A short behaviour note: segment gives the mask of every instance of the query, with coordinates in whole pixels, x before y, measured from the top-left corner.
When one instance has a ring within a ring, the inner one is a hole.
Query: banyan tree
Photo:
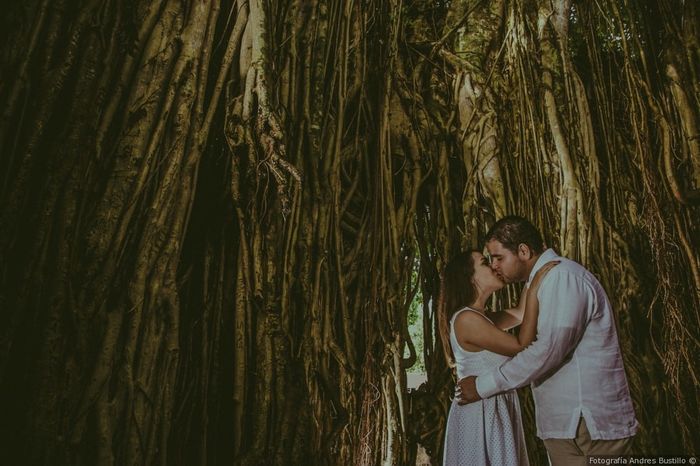
[[[0,26],[0,416],[3,465],[415,465],[418,444],[440,465],[444,427],[454,381],[436,334],[440,269],[458,251],[481,246],[486,229],[498,218],[511,212],[529,217],[543,231],[547,245],[585,265],[599,277],[613,303],[628,376],[641,429],[634,442],[637,454],[699,453],[700,253],[700,2],[688,0],[385,0],[65,1],[29,0],[5,5]],[[531,464],[545,463],[543,445],[536,437],[529,389],[521,389]],[[419,296],[424,330],[421,345],[409,336],[407,310]],[[427,381],[417,390],[407,391],[406,372],[420,355],[425,362]],[[515,301],[520,289],[512,287],[491,303],[494,310]]]

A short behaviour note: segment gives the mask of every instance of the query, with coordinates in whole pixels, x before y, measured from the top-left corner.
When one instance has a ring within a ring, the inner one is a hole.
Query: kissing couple
[[[495,223],[485,237],[488,259],[479,251],[462,252],[450,261],[443,271],[440,333],[448,360],[456,367],[458,383],[448,417],[444,448],[444,465],[497,466],[529,466],[516,389],[530,384],[535,405],[537,436],[544,442],[551,466],[584,466],[592,455],[629,456],[633,437],[639,426],[635,416],[618,339],[613,311],[605,291],[595,276],[581,265],[544,247],[542,236],[534,225],[522,217],[508,216]],[[514,282],[527,282],[517,309],[486,313],[486,304],[494,292]],[[520,326],[517,336],[506,331]]]

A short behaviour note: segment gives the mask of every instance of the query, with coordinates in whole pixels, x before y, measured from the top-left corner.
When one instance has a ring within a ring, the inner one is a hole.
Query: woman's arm
[[[539,304],[537,296],[539,285],[537,287],[531,286],[526,293],[525,308],[523,315],[523,319],[517,336],[519,343],[523,348],[526,347],[535,340],[537,332],[537,322],[539,315]]]
[[[522,322],[517,337],[520,345],[524,348],[531,344],[536,339],[537,331],[537,324],[539,313],[539,303],[537,293],[543,278],[551,269],[559,263],[559,261],[550,261],[538,270],[528,288],[525,299],[525,309]]]
[[[517,337],[498,328],[490,322],[483,315],[479,315],[475,312],[468,311],[460,313],[455,320],[454,325],[455,332],[458,342],[478,347],[481,350],[486,350],[511,357],[524,349],[520,344]],[[464,350],[472,351],[469,347]]]
[[[522,322],[525,309],[525,305],[526,289],[523,289],[520,295],[518,306],[516,308],[504,309],[506,310],[490,313],[488,316],[499,329],[507,331],[520,325]]]
[[[457,340],[461,343],[473,345],[486,350],[511,357],[518,353],[535,340],[539,310],[539,304],[536,296],[542,279],[551,268],[559,262],[552,261],[543,266],[534,277],[525,297],[525,310],[520,331],[517,337],[500,329],[488,321],[485,317],[474,312],[463,312],[456,319],[454,324]]]

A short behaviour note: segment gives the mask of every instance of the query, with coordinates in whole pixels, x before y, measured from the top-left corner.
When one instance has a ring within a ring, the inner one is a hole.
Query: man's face
[[[487,242],[486,247],[489,253],[491,260],[491,268],[507,283],[521,282],[527,280],[529,273],[527,265],[527,256],[523,254],[517,254],[504,247],[502,243],[494,239]]]

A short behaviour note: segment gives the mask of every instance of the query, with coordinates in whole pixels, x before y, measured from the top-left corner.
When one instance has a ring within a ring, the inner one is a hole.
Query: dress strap
[[[455,312],[455,313],[452,318],[451,323],[453,326],[455,320],[458,315],[459,314],[464,311],[471,311],[479,315],[488,321],[495,326],[495,323],[489,318],[482,313],[469,307],[465,307]]]

